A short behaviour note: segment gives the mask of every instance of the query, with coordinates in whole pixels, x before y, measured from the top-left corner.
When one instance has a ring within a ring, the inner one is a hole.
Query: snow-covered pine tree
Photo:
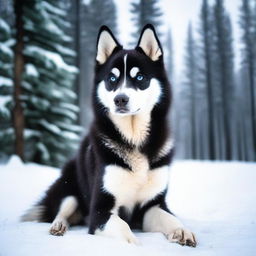
[[[26,140],[25,157],[28,160],[50,165],[59,166],[64,163],[69,155],[76,149],[79,138],[78,135],[81,129],[75,125],[79,108],[73,104],[77,96],[73,91],[73,82],[78,71],[75,67],[68,64],[74,57],[76,53],[68,48],[71,38],[65,34],[65,30],[71,25],[66,21],[67,11],[61,8],[60,1],[50,0],[32,0],[25,2],[24,13],[24,30],[25,34],[24,39],[25,47],[24,51],[25,63],[25,68],[22,85],[24,93],[22,98],[24,102],[26,128],[25,131]]]
[[[85,4],[81,13],[82,17],[81,32],[82,33],[81,44],[80,56],[81,60],[80,65],[80,79],[82,82],[79,89],[79,103],[81,111],[80,120],[83,127],[88,128],[92,118],[91,111],[91,92],[93,83],[94,75],[94,71],[96,51],[96,42],[99,29],[102,25],[107,25],[116,35],[117,29],[117,24],[116,7],[113,0],[93,0]]]
[[[137,43],[139,35],[140,35],[142,29],[145,25],[150,23],[151,24],[157,29],[158,35],[162,36],[161,35],[159,31],[159,27],[162,23],[161,19],[163,14],[163,13],[159,5],[159,1],[157,0],[136,0],[131,3],[131,10],[130,10],[133,16],[132,18],[133,24],[134,22],[135,31],[132,35],[133,38],[131,43],[133,44],[133,45]]]
[[[13,106],[12,104],[13,84],[13,53],[12,48],[14,44],[14,38],[13,40],[10,27],[4,20],[0,18],[0,143],[0,158],[4,158],[13,153],[14,147],[13,149],[14,137],[14,131],[12,127],[12,115],[11,111]]]
[[[76,0],[72,1],[68,0],[69,5],[68,8],[69,14],[67,18],[71,25],[70,29],[68,29],[68,35],[72,37],[73,39],[71,45],[70,43],[71,49],[73,49],[76,53],[75,64],[78,69],[80,70],[81,62],[82,60],[80,56],[81,56],[81,28],[83,24],[82,17],[82,10],[83,0]],[[80,71],[77,75],[74,88],[77,95],[79,95],[79,86],[83,86],[83,82],[81,79],[81,75]],[[76,101],[76,105],[79,105],[79,97],[77,97]],[[79,114],[79,117],[78,124],[80,120],[80,112]]]
[[[247,145],[247,159],[252,161],[256,161],[256,48],[255,44],[256,34],[256,30],[255,19],[256,21],[255,1],[247,0],[242,0],[240,11],[240,26],[242,34],[241,41],[243,46],[242,53],[242,69],[243,74],[241,75],[248,83],[248,95],[249,97],[247,102],[243,102],[248,106],[246,113],[242,113],[247,116],[242,118],[246,119],[245,125],[246,133],[246,137],[251,138]]]
[[[14,153],[19,156],[24,161],[24,124],[25,122],[22,97],[22,83],[24,68],[24,57],[23,53],[24,47],[24,24],[23,20],[24,0],[19,1],[14,1],[15,29],[15,35],[14,58],[14,73],[13,78],[14,76],[13,83],[14,83],[13,90],[14,91],[13,96],[14,107],[12,112],[13,116],[13,125],[15,133]]]

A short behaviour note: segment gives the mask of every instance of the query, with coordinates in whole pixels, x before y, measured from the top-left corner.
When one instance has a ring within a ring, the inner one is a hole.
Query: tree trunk
[[[14,60],[14,100],[13,121],[15,133],[15,154],[19,156],[24,161],[24,140],[23,136],[24,126],[24,117],[21,99],[22,89],[21,85],[22,81],[22,76],[24,67],[23,46],[24,48],[23,38],[24,34],[22,17],[23,15],[23,10],[24,0],[15,0],[14,3],[15,20],[16,32],[16,43],[14,51],[15,55]]]
[[[210,26],[209,21],[209,17],[208,2],[204,1],[203,5],[202,16],[202,22],[203,26],[202,30],[203,34],[204,56],[205,56],[206,78],[206,85],[207,93],[206,91],[208,110],[208,128],[209,150],[209,159],[212,160],[216,159],[216,149],[214,131],[214,121],[215,115],[214,110],[213,93],[212,72],[212,62],[211,55],[212,53],[210,45],[211,45],[211,39],[209,34]]]
[[[253,52],[251,48],[251,53],[249,56],[249,65],[250,83],[251,101],[251,105],[252,123],[252,141],[253,145],[254,157],[253,161],[255,161],[256,159],[255,154],[256,156],[256,113],[255,111],[256,107],[255,102],[255,98],[254,100],[255,95],[254,86],[255,88],[254,73],[255,68],[254,65],[254,61],[255,61]],[[253,47],[253,44],[249,44],[251,45],[248,47]]]
[[[80,106],[80,102],[79,93],[80,87],[82,86],[81,77],[80,72],[81,74],[80,56],[81,58],[80,51],[80,11],[80,0],[76,0],[74,3],[75,7],[75,15],[76,19],[74,23],[75,25],[75,40],[76,58],[76,65],[79,70],[79,72],[77,75],[76,81],[75,84],[75,91],[77,95],[77,105]],[[78,118],[78,122],[80,126],[81,124],[81,118],[80,114],[81,114],[79,111]]]

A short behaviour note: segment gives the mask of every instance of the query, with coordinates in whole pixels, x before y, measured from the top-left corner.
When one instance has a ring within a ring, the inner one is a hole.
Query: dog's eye
[[[109,77],[109,81],[113,83],[117,81],[117,80],[116,76],[112,75]]]
[[[145,77],[141,74],[138,74],[136,77],[136,78],[138,81],[142,81],[144,78]]]

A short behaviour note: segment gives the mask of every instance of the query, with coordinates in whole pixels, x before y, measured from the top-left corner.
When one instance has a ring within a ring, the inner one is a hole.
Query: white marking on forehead
[[[124,81],[120,89],[122,90],[122,89],[126,87],[126,78],[127,64],[127,53],[124,57]]]
[[[127,53],[124,57],[124,75],[126,78],[127,64]]]
[[[136,76],[139,71],[139,68],[137,67],[133,67],[130,71],[130,76],[133,78]]]
[[[117,77],[121,76],[120,75],[120,70],[118,68],[114,68],[110,71]]]

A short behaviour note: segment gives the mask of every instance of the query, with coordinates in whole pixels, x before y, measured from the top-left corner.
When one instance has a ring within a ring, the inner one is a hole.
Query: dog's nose
[[[121,95],[117,95],[114,99],[115,105],[118,107],[125,107],[127,104],[129,100],[128,96],[127,96],[124,94],[119,94]]]

